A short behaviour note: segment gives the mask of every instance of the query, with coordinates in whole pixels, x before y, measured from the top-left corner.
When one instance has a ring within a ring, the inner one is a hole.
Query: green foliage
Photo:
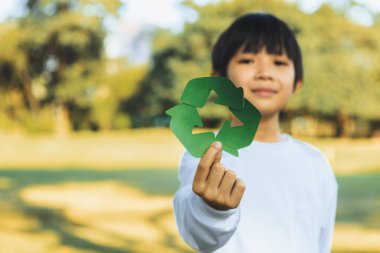
[[[135,100],[131,100],[130,108],[139,113],[133,114],[134,126],[153,125],[157,117],[162,117],[162,113],[172,104],[178,103],[179,97],[188,81],[195,77],[211,75],[211,52],[212,46],[221,32],[237,17],[248,12],[263,11],[272,13],[287,22],[296,35],[303,52],[305,75],[303,87],[287,107],[286,112],[296,114],[303,113],[317,116],[330,117],[352,117],[375,121],[380,119],[380,103],[376,102],[380,95],[380,88],[378,84],[380,80],[379,57],[380,34],[378,30],[379,22],[371,27],[360,26],[349,21],[344,14],[348,9],[341,11],[334,10],[328,5],[324,5],[315,13],[308,15],[299,10],[296,5],[274,0],[270,1],[264,0],[253,1],[245,0],[222,1],[201,6],[190,0],[183,3],[195,12],[198,18],[193,22],[186,23],[183,32],[176,34],[165,31],[158,32],[155,39],[152,67],[141,87],[135,96]],[[212,108],[204,109],[204,115],[216,115]],[[217,116],[221,121],[224,116],[221,114]]]
[[[302,110],[319,114],[334,115],[339,113],[369,119],[378,119],[380,115],[380,108],[376,100],[380,91],[377,84],[379,80],[376,76],[376,64],[379,54],[376,47],[380,42],[380,38],[373,27],[364,27],[349,22],[344,16],[334,13],[330,7],[326,5],[308,18],[309,22],[298,36],[304,55],[305,77],[305,85],[289,106],[290,110]]]
[[[100,129],[125,128],[130,126],[130,117],[124,113],[122,103],[135,92],[137,84],[145,74],[146,70],[145,66],[130,67],[120,60],[106,60],[103,53],[103,42],[106,34],[103,23],[105,17],[110,16],[116,17],[121,4],[120,0],[28,0],[26,4],[29,14],[11,23],[0,24],[0,39],[2,43],[0,54],[0,94],[5,98],[0,105],[0,115],[8,127],[12,121],[16,125],[34,131],[52,130],[65,127],[63,123],[69,122],[69,127],[75,130],[88,129]]]
[[[197,16],[195,21],[186,23],[182,32],[174,33],[167,30],[156,30],[154,35],[152,60],[149,66],[129,66],[119,60],[107,60],[104,55],[103,42],[105,37],[104,18],[112,16],[116,17],[121,4],[121,0],[27,0],[28,15],[17,20],[0,23],[0,39],[1,43],[0,58],[0,115],[3,129],[13,126],[37,129],[31,122],[42,123],[41,129],[57,130],[59,123],[57,115],[66,115],[72,129],[115,129],[168,124],[169,119],[163,112],[178,102],[185,86],[191,78],[211,75],[211,49],[220,33],[237,17],[248,12],[257,11],[270,12],[285,20],[295,33],[302,48],[305,72],[303,87],[286,108],[286,116],[307,115],[327,120],[336,125],[338,135],[344,133],[345,122],[352,121],[368,126],[369,131],[380,125],[380,85],[380,32],[380,14],[369,11],[374,19],[374,25],[367,27],[352,23],[345,15],[357,2],[350,2],[338,11],[326,4],[309,16],[298,9],[297,3],[291,4],[278,0],[232,0],[200,5],[191,0],[183,1],[184,6],[192,10]],[[216,126],[215,121],[223,122],[227,112],[214,106],[207,106],[200,111],[207,126]]]
[[[137,66],[135,67],[130,67],[119,70],[115,74],[102,75],[103,79],[97,82],[99,85],[95,91],[90,101],[91,115],[91,119],[96,122],[101,129],[118,129],[130,127],[130,117],[122,113],[123,111],[122,104],[124,100],[129,98],[135,91],[139,82],[140,82],[146,73],[146,66]],[[123,65],[118,67],[119,62],[109,62],[110,68],[115,67],[123,68]]]

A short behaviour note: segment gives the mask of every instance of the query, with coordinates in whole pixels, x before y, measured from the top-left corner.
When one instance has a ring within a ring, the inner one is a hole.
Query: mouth
[[[251,92],[258,96],[263,97],[270,97],[275,95],[276,93],[277,95],[277,91],[272,89],[266,88],[254,88],[256,89],[251,89]]]

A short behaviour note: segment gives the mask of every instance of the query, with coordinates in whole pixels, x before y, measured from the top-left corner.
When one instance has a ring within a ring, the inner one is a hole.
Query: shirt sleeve
[[[330,166],[326,158],[324,163],[327,163],[327,167],[329,172],[328,178],[331,179],[329,182],[330,187],[325,188],[329,189],[325,204],[322,209],[322,222],[320,230],[319,245],[319,253],[330,253],[333,239],[335,221],[337,205],[338,193],[338,188],[339,188],[334,175]]]
[[[199,160],[193,157],[186,151],[182,156],[179,168],[180,169],[179,173],[180,187],[176,193],[173,202],[176,221],[179,232],[184,241],[196,250],[202,252],[211,252],[225,245],[234,233],[237,227],[240,217],[240,209],[238,208],[225,211],[216,210],[203,201],[201,198],[192,191],[192,184],[194,176]]]

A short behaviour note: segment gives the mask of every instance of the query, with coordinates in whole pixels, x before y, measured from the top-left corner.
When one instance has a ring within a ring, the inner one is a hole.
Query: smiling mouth
[[[263,97],[269,97],[274,95],[278,92],[277,91],[270,89],[262,88],[258,88],[256,89],[251,89],[252,92],[256,95]]]

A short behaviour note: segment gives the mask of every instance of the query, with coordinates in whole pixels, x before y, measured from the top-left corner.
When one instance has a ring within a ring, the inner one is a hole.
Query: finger
[[[219,187],[219,194],[221,199],[229,200],[231,196],[231,193],[235,183],[236,179],[236,174],[235,172],[231,170],[227,170],[224,174]]]
[[[199,162],[194,178],[194,182],[206,182],[206,180],[210,171],[210,169],[214,162],[216,162],[221,158],[221,154],[220,155],[217,153],[221,153],[221,149],[222,146],[220,142],[214,142],[202,157]]]
[[[219,147],[218,151],[215,156],[213,163],[220,163],[222,156],[222,147],[220,142],[220,149]]]
[[[241,179],[237,179],[235,182],[235,183],[232,190],[230,199],[230,203],[233,207],[237,207],[239,205],[243,195],[245,191],[245,185]]]
[[[225,170],[221,163],[214,163],[207,178],[206,184],[208,189],[212,190],[213,192],[214,190],[217,192],[222,179],[225,173]]]

